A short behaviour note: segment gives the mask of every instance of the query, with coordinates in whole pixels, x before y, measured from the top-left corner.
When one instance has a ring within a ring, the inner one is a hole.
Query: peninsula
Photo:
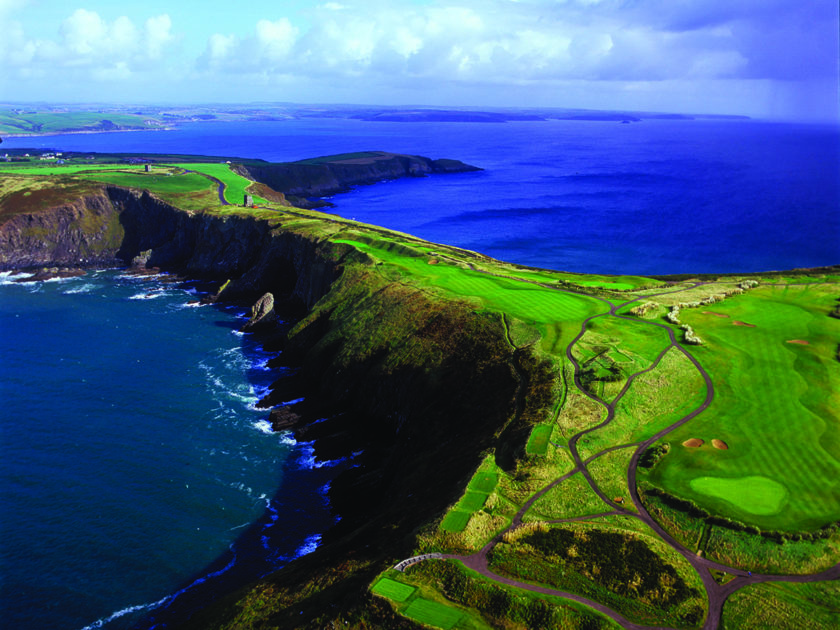
[[[840,396],[838,291],[840,267],[724,276],[656,277],[587,275],[528,268],[314,210],[321,197],[383,179],[472,170],[460,162],[372,151],[285,164],[172,156],[108,156],[69,158],[62,166],[15,162],[0,167],[0,269],[62,274],[93,266],[135,264],[213,280],[220,289],[212,299],[297,307],[301,317],[287,333],[266,324],[258,334],[282,352],[275,361],[300,367],[298,382],[315,402],[284,407],[281,382],[262,402],[277,427],[314,441],[319,460],[358,452],[354,466],[339,475],[330,486],[330,502],[342,518],[315,552],[182,620],[186,628],[673,628],[823,628],[836,623],[840,590]]]

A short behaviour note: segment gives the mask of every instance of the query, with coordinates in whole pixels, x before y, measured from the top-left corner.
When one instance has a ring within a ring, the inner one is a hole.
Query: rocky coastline
[[[0,224],[0,270],[65,266],[77,268],[128,263],[140,256],[142,266],[210,280],[221,286],[215,299],[253,304],[255,319],[269,318],[254,329],[278,355],[273,363],[297,367],[293,388],[306,392],[306,403],[279,408],[290,381],[278,382],[262,402],[276,430],[292,430],[299,438],[315,442],[315,457],[324,461],[354,454],[354,466],[338,476],[330,486],[329,500],[342,520],[324,536],[321,548],[266,579],[297,589],[318,576],[331,575],[344,606],[366,597],[368,578],[410,549],[415,531],[451,503],[459,483],[468,477],[489,447],[514,456],[523,446],[529,428],[519,423],[528,404],[526,388],[542,379],[538,364],[509,347],[501,318],[478,313],[470,303],[444,302],[383,277],[366,256],[354,248],[296,228],[274,227],[266,220],[243,215],[192,214],[169,205],[148,193],[108,185],[35,212],[13,214]],[[221,602],[194,616],[188,627],[207,627],[226,614],[228,602]],[[289,331],[272,326],[269,314],[275,307],[299,312],[300,319]],[[304,607],[303,616],[314,618],[322,612],[320,599]]]

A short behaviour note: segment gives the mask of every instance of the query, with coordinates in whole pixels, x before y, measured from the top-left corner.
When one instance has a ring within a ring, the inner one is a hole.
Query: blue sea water
[[[839,127],[742,120],[647,120],[630,124],[595,121],[549,121],[496,124],[454,123],[394,123],[324,118],[252,123],[194,123],[172,132],[147,132],[7,139],[4,147],[37,146],[92,151],[183,152],[260,158],[276,162],[343,152],[381,150],[459,159],[486,169],[479,173],[394,181],[384,186],[363,187],[334,199],[339,214],[528,265],[580,272],[649,274],[754,271],[835,264],[840,260],[840,131]]]
[[[105,271],[59,282],[16,284],[4,276],[0,288],[0,496],[1,609],[3,627],[35,629],[127,628],[145,614],[163,615],[176,599],[202,601],[280,566],[317,545],[318,535],[336,521],[325,498],[330,469],[316,467],[309,444],[296,444],[288,435],[271,433],[266,412],[253,407],[270,383],[283,375],[283,369],[266,369],[267,354],[250,338],[235,331],[244,322],[242,310],[190,305],[197,298],[192,287]]]
[[[315,547],[319,536],[335,519],[324,496],[333,468],[314,464],[310,446],[267,432],[266,413],[252,408],[263,389],[283,373],[264,369],[267,356],[249,337],[236,334],[242,311],[190,305],[195,288],[106,271],[67,281],[20,285],[0,277],[0,617],[8,627],[37,629],[125,628],[150,612],[162,627],[173,603],[206,601]],[[387,182],[335,196],[334,212],[524,264],[574,271],[608,273],[664,273],[766,270],[840,263],[840,129],[756,121],[650,120],[626,125],[610,122],[556,121],[496,124],[388,123],[333,119],[276,122],[191,124],[176,131],[4,139],[3,147],[36,147],[86,151],[198,153],[289,160],[336,153],[375,149],[459,159],[486,169],[480,172]]]

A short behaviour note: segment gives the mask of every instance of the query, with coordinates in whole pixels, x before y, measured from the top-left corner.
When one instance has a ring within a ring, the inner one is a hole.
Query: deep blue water
[[[241,310],[188,306],[195,296],[188,288],[123,276],[108,270],[68,281],[0,285],[0,483],[2,610],[3,627],[32,629],[79,629],[113,617],[105,628],[124,628],[151,610],[164,611],[173,603],[172,595],[198,581],[178,598],[209,599],[217,586],[257,577],[316,545],[319,534],[335,521],[325,499],[329,468],[312,469],[311,447],[269,431],[266,412],[253,409],[254,402],[283,371],[264,368],[268,357],[251,338],[234,332],[243,322]]]
[[[632,124],[586,121],[521,122],[500,124],[438,123],[392,123],[331,119],[308,119],[282,122],[192,124],[172,132],[148,132],[7,139],[4,147],[37,146],[82,150],[138,152],[185,152],[262,158],[274,161],[292,160],[334,153],[374,149],[459,159],[486,169],[480,173],[391,182],[387,185],[363,187],[334,199],[339,214],[482,252],[498,258],[529,265],[581,272],[661,274],[668,273],[753,271],[834,264],[840,260],[840,127],[752,121],[690,120],[647,120]]]
[[[317,538],[335,519],[325,500],[325,488],[334,467],[313,467],[310,447],[267,432],[266,413],[252,409],[261,391],[282,373],[263,369],[267,356],[250,338],[235,334],[243,316],[239,310],[186,306],[195,292],[181,286],[121,277],[118,272],[102,272],[77,279],[31,285],[0,282],[0,617],[8,627],[34,629],[124,628],[150,611],[159,618],[176,602],[209,600],[236,583],[272,569],[315,545]],[[574,271],[617,273],[715,272],[777,269],[840,263],[840,129],[753,121],[647,121],[631,124],[570,121],[495,124],[393,123],[313,119],[270,123],[194,124],[177,131],[4,139],[3,146],[95,151],[197,153],[290,160],[334,153],[374,149],[460,159],[486,169],[482,172],[380,183],[334,197],[337,213],[525,264]]]

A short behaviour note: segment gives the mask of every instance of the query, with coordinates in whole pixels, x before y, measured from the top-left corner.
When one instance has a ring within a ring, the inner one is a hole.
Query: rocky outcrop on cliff
[[[482,170],[457,160],[445,159],[433,160],[425,157],[379,152],[361,153],[288,163],[236,166],[240,173],[249,178],[266,185],[289,196],[298,197],[323,197],[346,191],[353,186],[372,184],[383,180],[424,176],[435,173],[452,173],[476,171]]]
[[[240,330],[242,332],[256,332],[268,330],[275,326],[277,322],[277,316],[274,307],[274,297],[269,291],[260,297],[252,307],[249,313],[249,320],[244,324]]]

